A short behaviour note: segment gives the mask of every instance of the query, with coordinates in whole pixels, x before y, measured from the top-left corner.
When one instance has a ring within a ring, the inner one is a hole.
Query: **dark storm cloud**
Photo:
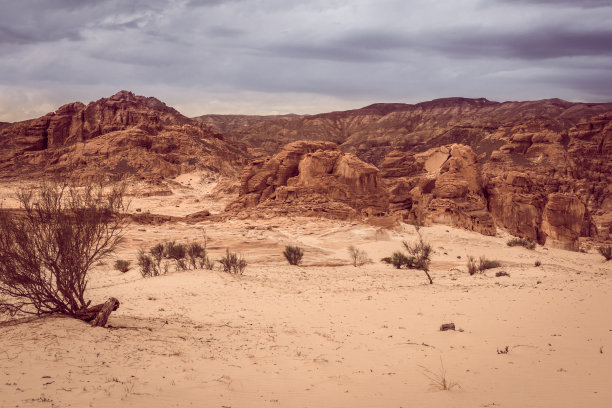
[[[612,56],[612,29],[576,31],[562,27],[540,27],[533,30],[522,32],[491,33],[480,30],[461,30],[443,33],[436,38],[425,42],[431,47],[442,53],[462,58],[477,57],[517,58],[525,60],[534,60],[578,56]]]
[[[11,113],[14,106],[39,98],[42,91],[54,97],[40,110],[75,99],[93,100],[125,88],[181,105],[201,105],[193,115],[209,111],[210,99],[223,106],[239,103],[264,114],[269,107],[258,99],[277,100],[288,111],[300,106],[318,106],[312,100],[342,100],[347,107],[364,102],[397,100],[411,102],[451,95],[485,96],[491,99],[530,99],[553,96],[569,99],[611,99],[612,77],[607,74],[612,63],[612,1],[526,0],[380,0],[200,0],[23,0],[3,2],[0,18],[0,119],[27,118],[26,113]]]
[[[392,32],[358,31],[321,44],[310,44],[291,42],[271,46],[268,51],[292,58],[317,59],[339,61],[370,62],[396,60],[401,60],[405,52],[434,53],[461,59],[478,58],[517,58],[523,60],[537,60],[566,57],[587,56],[612,56],[612,28],[588,31],[576,31],[563,27],[540,27],[536,29],[520,32],[494,32],[477,28],[463,28],[452,30],[427,31],[408,35],[401,32]]]

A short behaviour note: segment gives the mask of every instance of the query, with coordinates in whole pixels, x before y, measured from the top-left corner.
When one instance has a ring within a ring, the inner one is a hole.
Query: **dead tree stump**
[[[98,310],[97,313],[91,322],[92,327],[104,327],[106,324],[110,314],[119,307],[119,301],[115,298],[111,297],[103,304],[95,306],[87,310],[91,310],[95,308]]]

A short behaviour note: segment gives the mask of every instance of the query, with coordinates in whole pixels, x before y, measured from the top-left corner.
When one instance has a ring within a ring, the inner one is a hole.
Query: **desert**
[[[612,406],[612,80],[612,3],[608,0],[438,0],[259,0],[37,1],[3,1],[0,13],[0,408],[128,407],[299,408],[455,407],[460,408],[608,408]]]
[[[170,195],[148,196],[142,182],[129,182],[131,213],[167,216],[155,222],[132,222],[116,254],[92,268],[87,294],[96,303],[114,295],[122,305],[111,315],[106,328],[94,328],[79,320],[59,316],[6,319],[2,324],[2,406],[13,406],[527,406],[605,406],[611,397],[609,382],[612,327],[608,323],[612,265],[593,249],[581,253],[539,245],[534,250],[506,245],[512,235],[500,229],[493,236],[439,224],[420,227],[419,232],[434,248],[430,271],[435,283],[430,285],[421,271],[395,268],[379,260],[402,248],[402,241],[415,241],[418,236],[414,225],[400,221],[385,229],[367,221],[284,215],[226,217],[225,208],[237,195],[219,192],[224,179],[215,180],[203,172],[191,172],[167,181]],[[219,260],[226,248],[242,253],[249,263],[243,275],[229,275],[218,268],[177,271],[144,279],[136,264],[137,250],[170,240],[188,243],[206,237],[210,258]],[[469,255],[499,260],[502,266],[471,276],[465,264]],[[290,266],[282,255],[285,245],[298,245],[305,251],[302,265]],[[5,181],[2,188],[3,206],[16,205],[11,195],[24,181]],[[366,253],[370,261],[354,267],[346,249],[353,245]],[[131,260],[132,266],[125,274],[111,268],[115,259]],[[205,207],[211,214],[196,223],[187,216]],[[441,324],[454,323],[456,330],[440,331]]]

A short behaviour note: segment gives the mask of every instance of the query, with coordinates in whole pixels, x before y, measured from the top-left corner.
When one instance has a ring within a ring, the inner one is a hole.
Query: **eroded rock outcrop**
[[[240,211],[257,207],[258,212],[326,215],[336,218],[349,218],[364,215],[384,214],[388,209],[387,193],[380,183],[379,172],[377,168],[360,160],[352,155],[342,153],[334,143],[321,141],[298,141],[287,145],[278,154],[266,159],[255,160],[245,167],[241,175],[241,188],[239,198],[227,208],[232,211]]]
[[[208,126],[190,119],[156,99],[138,96],[126,91],[122,91],[108,98],[103,98],[87,105],[77,102],[64,105],[56,111],[37,119],[13,124],[0,129],[0,177],[19,177],[27,174],[31,177],[60,176],[82,182],[119,179],[127,177],[147,178],[172,177],[184,172],[205,169],[219,173],[236,174],[245,162],[246,148],[237,144],[230,144]]]
[[[381,165],[381,173],[388,188],[391,210],[402,213],[406,220],[418,220],[425,223],[436,222],[476,231],[486,235],[494,235],[496,231],[495,224],[487,209],[487,204],[484,194],[479,165],[476,156],[470,147],[456,144],[431,149],[425,152],[416,154],[393,152],[387,156]]]

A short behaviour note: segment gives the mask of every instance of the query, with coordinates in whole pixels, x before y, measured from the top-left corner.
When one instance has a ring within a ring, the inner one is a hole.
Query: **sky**
[[[556,97],[573,101],[612,102],[612,0],[194,0],[0,0],[0,121],[17,121],[41,116],[73,100],[87,103],[126,89],[145,96],[154,96],[188,116],[216,113],[256,114],[315,113],[356,108],[377,102],[415,103],[443,97],[460,96],[497,100],[532,100]]]

